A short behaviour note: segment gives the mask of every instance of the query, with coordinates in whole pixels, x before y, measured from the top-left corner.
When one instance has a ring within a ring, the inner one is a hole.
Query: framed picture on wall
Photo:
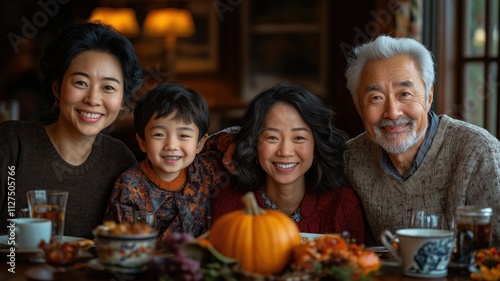
[[[409,37],[422,42],[422,26],[423,4],[423,0],[399,0],[399,8],[395,18],[396,24],[395,33],[395,37]]]
[[[219,61],[218,54],[219,37],[218,30],[218,16],[216,11],[213,7],[211,1],[199,0],[190,0],[185,2],[187,8],[192,14],[195,27],[195,33],[191,36],[178,38],[176,68],[176,72],[181,73],[213,72],[218,70],[218,65]]]
[[[328,57],[328,36],[327,14],[329,1],[323,0],[298,1],[285,0],[254,0],[242,2],[243,14],[241,18],[242,66],[242,98],[249,101],[256,93],[280,81],[288,81],[302,85],[320,96],[326,96]]]

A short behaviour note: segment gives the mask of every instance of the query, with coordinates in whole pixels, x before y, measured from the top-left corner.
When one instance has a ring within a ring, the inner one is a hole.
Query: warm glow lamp
[[[160,36],[165,37],[165,42],[167,50],[167,64],[169,68],[171,79],[173,79],[175,71],[176,43],[177,38],[191,36],[195,30],[193,20],[191,13],[187,10],[172,8],[164,8],[162,9],[152,9],[147,15],[143,25],[144,34],[148,36]]]
[[[139,26],[136,17],[135,10],[128,8],[118,8],[98,7],[93,10],[90,17],[89,21],[98,20],[104,23],[112,26],[120,32],[126,36],[131,37],[136,37],[139,33]]]

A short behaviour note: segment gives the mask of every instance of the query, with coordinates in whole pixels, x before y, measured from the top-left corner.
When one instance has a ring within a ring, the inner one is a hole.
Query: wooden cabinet
[[[328,26],[327,18],[329,0],[254,0],[242,2],[241,30],[242,62],[242,98],[247,101],[262,90],[280,81],[288,81],[300,84],[321,96],[325,96],[327,91],[328,55]]]

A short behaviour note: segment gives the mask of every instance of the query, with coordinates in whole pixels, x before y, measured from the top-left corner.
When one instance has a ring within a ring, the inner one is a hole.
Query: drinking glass
[[[30,217],[29,208],[25,207],[21,208],[20,208],[18,212],[18,218],[28,218]]]
[[[147,224],[151,227],[154,227],[154,214],[155,213],[141,210],[136,210],[134,216],[134,222],[137,223],[143,223]]]
[[[436,213],[430,212],[423,210],[413,210],[411,214],[410,223],[409,228],[413,228],[434,229],[446,229],[444,215],[441,213]]]
[[[456,210],[455,224],[456,240],[456,252],[453,260],[461,266],[467,267],[473,262],[476,250],[485,249],[490,247],[491,240],[493,229],[493,210],[491,207],[473,206],[459,206]]]
[[[65,212],[68,196],[68,191],[52,190],[32,190],[27,192],[27,198],[29,209],[30,217],[35,218],[46,218],[52,220],[52,238],[58,239],[56,241],[62,242],[63,233],[64,233]]]

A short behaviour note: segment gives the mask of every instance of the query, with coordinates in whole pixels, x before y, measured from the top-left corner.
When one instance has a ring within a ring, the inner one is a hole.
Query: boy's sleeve
[[[240,126],[230,126],[232,127],[228,127],[210,135],[209,138],[211,138],[219,134],[223,133],[227,133],[233,135],[239,132],[241,128]]]
[[[211,135],[206,141],[203,149],[198,156],[204,167],[204,173],[210,177],[210,189],[218,188],[222,185],[225,186],[230,183],[230,175],[223,163],[222,160],[229,147],[234,144],[233,133],[228,133],[226,129]]]
[[[115,183],[107,206],[103,221],[107,220],[111,220],[120,223],[133,223],[134,217],[134,211],[137,205],[137,195],[138,191],[132,187],[127,179],[130,176],[124,173]]]
[[[241,127],[236,126],[232,127],[229,127],[219,131],[209,136],[203,148],[202,152],[216,153],[215,156],[219,156],[221,160],[222,157],[226,152],[229,146],[234,145],[234,140],[233,135],[239,132],[240,128]],[[219,155],[222,154],[222,156]]]

